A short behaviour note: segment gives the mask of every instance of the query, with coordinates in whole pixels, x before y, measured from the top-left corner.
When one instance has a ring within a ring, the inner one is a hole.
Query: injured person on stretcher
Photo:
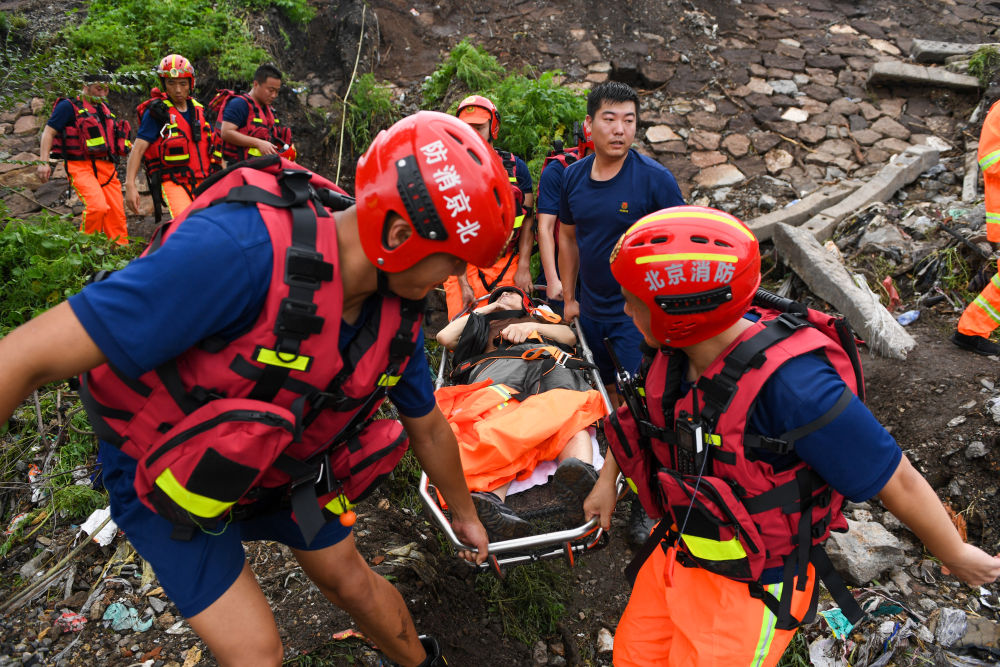
[[[451,385],[437,389],[437,402],[458,438],[463,468],[478,514],[492,541],[523,537],[533,533],[531,524],[511,510],[505,502],[508,495],[551,480],[555,497],[554,507],[559,508],[567,524],[574,526],[584,523],[583,502],[598,477],[595,467],[603,463],[589,427],[606,414],[604,400],[588,380],[587,371],[593,366],[575,356],[576,333],[545,305],[537,305],[517,287],[502,287],[492,291],[487,304],[451,322],[437,334],[437,342],[453,351]]]

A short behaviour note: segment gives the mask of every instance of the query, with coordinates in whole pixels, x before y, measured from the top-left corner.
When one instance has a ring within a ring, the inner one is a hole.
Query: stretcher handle
[[[577,339],[586,361],[596,366],[592,352],[584,336],[580,322],[579,317],[575,317],[573,323],[576,330]],[[612,413],[614,409],[606,389],[597,371],[595,371],[597,387],[604,401],[608,415]]]

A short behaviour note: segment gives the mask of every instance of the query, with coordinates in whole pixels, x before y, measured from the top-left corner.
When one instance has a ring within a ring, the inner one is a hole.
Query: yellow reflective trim
[[[705,444],[717,446],[721,446],[722,444],[721,436],[714,434],[706,434],[704,437]]]
[[[164,156],[163,159],[165,162],[176,161],[187,161],[190,157],[187,153],[182,155],[170,156]]]
[[[204,518],[214,518],[220,516],[235,503],[221,501],[192,492],[182,486],[168,468],[156,478],[156,485],[178,505],[196,516]]]
[[[325,508],[332,513],[339,515],[354,507],[355,505],[341,495],[333,498],[330,502],[325,505]]]
[[[646,394],[644,387],[640,386],[637,391],[640,396],[644,398]]]
[[[736,537],[724,542],[690,535],[683,534],[682,537],[688,552],[693,556],[705,560],[718,561],[737,560],[746,558],[747,554]]]
[[[630,478],[625,478],[625,480],[629,487],[634,493],[638,494],[638,490],[636,485],[632,479]]]
[[[258,156],[262,155],[261,154],[259,150],[255,148],[251,148],[247,151],[249,155]]]
[[[738,259],[736,255],[731,255],[708,253],[674,253],[668,254],[651,255],[637,258],[635,264],[643,264],[655,262],[697,260],[716,261],[732,263],[737,263]]]
[[[90,147],[91,146],[102,145],[106,143],[103,137],[96,138],[86,139],[86,146]]]
[[[515,217],[514,228],[515,229],[521,227],[525,216],[523,213],[522,215]]]
[[[723,223],[739,231],[752,240],[756,240],[756,237],[743,225],[738,223],[731,217],[714,213],[707,211],[692,211],[688,210],[680,211],[676,211],[668,209],[660,214],[652,214],[641,219],[635,223],[627,230],[626,234],[646,224],[659,221],[681,218],[695,220],[710,220]]]
[[[1000,160],[1000,150],[989,153],[979,160],[980,169],[984,171]]]
[[[301,355],[297,355],[287,359],[288,355],[283,355],[275,350],[269,349],[259,346],[255,352],[254,356],[254,360],[264,364],[286,368],[299,371],[307,371],[312,362],[312,357]]]
[[[401,379],[401,375],[395,375],[389,376],[385,374],[382,374],[377,383],[377,386],[382,387],[392,387],[396,385],[399,381]]]

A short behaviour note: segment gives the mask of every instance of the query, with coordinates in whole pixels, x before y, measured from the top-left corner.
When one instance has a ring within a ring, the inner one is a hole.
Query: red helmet
[[[631,226],[619,240],[610,257],[612,274],[622,287],[641,300],[650,310],[651,333],[656,340],[674,347],[686,347],[706,340],[724,331],[746,313],[760,283],[760,256],[757,238],[741,221],[728,213],[706,207],[680,206],[661,210],[643,217]]]
[[[477,95],[472,95],[467,97],[460,103],[456,112],[457,117],[469,124],[477,124],[490,121],[490,135],[493,140],[497,138],[500,125],[500,117],[497,109],[491,100],[483,96]]]
[[[166,78],[187,78],[191,80],[191,88],[194,89],[194,69],[189,60],[178,54],[172,54],[163,58],[158,65],[156,73],[161,79]]]
[[[467,124],[450,115],[432,111],[421,111],[395,123],[392,127],[379,133],[357,163],[356,175],[357,215],[363,250],[369,259],[385,272],[404,271],[432,253],[448,253],[476,266],[490,266],[495,262],[513,230],[514,204],[508,177],[493,149]],[[391,249],[384,245],[384,229],[390,214],[398,214],[412,225],[414,232],[406,241]]]

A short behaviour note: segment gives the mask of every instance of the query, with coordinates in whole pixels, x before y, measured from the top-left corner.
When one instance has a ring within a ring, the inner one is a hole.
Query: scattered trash
[[[835,638],[842,639],[847,638],[854,625],[846,617],[839,607],[817,612],[826,622]]]
[[[110,510],[108,506],[104,508],[96,510],[81,524],[80,530],[87,533],[97,544],[103,547],[109,545],[113,540],[117,532],[118,528],[115,522],[110,519]],[[98,529],[107,518],[108,521],[103,528]]]
[[[826,637],[813,641],[809,646],[809,660],[811,665],[815,667],[847,667],[846,655],[847,653],[847,644],[832,637]]]
[[[420,16],[420,12],[415,8],[411,8],[409,11],[410,14],[415,17],[419,17]]]
[[[333,633],[332,638],[335,641],[340,641],[350,639],[358,639],[373,646],[372,642],[364,635],[359,631],[352,628]]]
[[[132,630],[138,632],[144,632],[150,628],[154,620],[152,616],[145,619],[140,619],[137,610],[120,602],[115,602],[108,606],[103,616],[103,620],[106,627],[110,626],[114,630],[119,632],[128,630]]]
[[[77,632],[82,630],[88,619],[81,614],[73,612],[69,610],[63,610],[59,617],[56,618],[55,623],[58,626],[65,632]]]
[[[886,309],[891,312],[897,309],[901,303],[901,299],[890,275],[885,278],[882,282],[882,285],[886,291],[889,299],[889,303]]]
[[[920,315],[920,310],[915,309],[904,312],[896,317],[897,322],[902,326],[906,326],[912,323],[918,319]]]
[[[614,643],[614,638],[608,629],[602,627],[598,632],[597,641],[597,649],[598,653],[608,653],[613,651]]]
[[[186,625],[186,621],[182,619],[178,621],[169,627],[165,632],[168,634],[174,635],[183,634],[189,631],[189,629]]]
[[[965,415],[960,415],[950,420],[947,424],[948,427],[954,427],[963,424],[967,419]]]
[[[17,529],[28,517],[28,513],[19,513],[12,518],[7,528],[4,532],[5,537],[13,534]]]
[[[202,652],[200,648],[196,646],[192,646],[186,653],[184,662],[182,667],[193,667],[199,663],[202,657]]]
[[[47,491],[41,482],[42,471],[37,464],[30,464],[27,474],[30,488],[32,489],[31,502],[36,503],[40,502],[47,496]]]

